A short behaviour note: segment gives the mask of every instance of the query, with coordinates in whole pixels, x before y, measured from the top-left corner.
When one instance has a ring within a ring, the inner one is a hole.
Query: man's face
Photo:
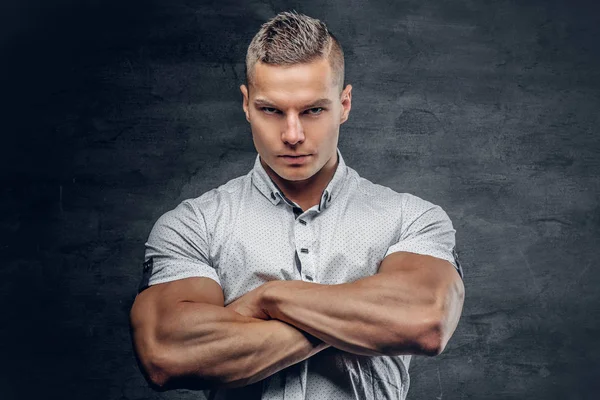
[[[263,162],[282,179],[289,181],[299,181],[306,180],[314,176],[325,166],[335,166],[340,125],[347,120],[351,105],[351,85],[347,86],[341,94],[333,76],[333,72],[327,59],[323,58],[313,62],[286,66],[276,66],[259,62],[255,65],[254,78],[249,91],[245,85],[240,86],[244,98],[243,107],[247,119],[250,123],[255,146]]]

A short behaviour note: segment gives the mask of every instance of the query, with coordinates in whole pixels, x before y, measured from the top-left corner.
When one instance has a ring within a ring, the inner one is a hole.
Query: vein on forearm
[[[437,317],[434,313],[439,304],[435,291],[428,290],[428,282],[410,276],[414,271],[404,271],[396,273],[377,274],[354,282],[335,285],[326,285],[296,281],[283,282],[272,287],[268,294],[269,313],[273,317],[289,323],[340,349],[358,354],[377,355],[389,353],[420,353],[418,340],[428,325],[428,319]],[[403,283],[403,279],[410,283]]]
[[[315,347],[307,338],[304,333],[282,321],[272,320],[266,321],[245,317],[219,306],[189,302],[181,302],[169,314],[161,330],[157,332],[157,338],[167,345],[170,360],[174,360],[172,374],[179,377],[194,375],[229,386],[245,385],[261,379],[310,356],[315,351]]]

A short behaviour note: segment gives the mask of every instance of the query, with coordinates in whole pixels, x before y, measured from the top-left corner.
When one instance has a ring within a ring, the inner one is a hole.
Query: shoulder
[[[398,217],[401,222],[405,223],[425,215],[430,215],[440,219],[446,220],[448,217],[444,210],[438,205],[430,201],[413,194],[375,183],[365,178],[360,176],[353,170],[349,168],[350,176],[350,180],[355,187],[354,194],[355,201],[364,205],[370,205],[370,208],[376,208],[380,210],[386,210],[388,214]]]
[[[409,193],[401,192],[384,185],[373,182],[361,176],[355,171],[349,167],[349,176],[350,180],[355,187],[355,195],[359,201],[367,201],[372,204],[377,203],[395,210],[404,207],[408,202],[425,201]]]
[[[210,190],[194,198],[189,198],[182,201],[173,209],[166,212],[158,219],[157,224],[162,223],[172,224],[173,222],[180,223],[196,223],[201,222],[205,223],[207,218],[220,214],[223,209],[231,208],[236,203],[241,201],[243,191],[250,181],[249,175],[244,175],[233,179],[218,187]]]
[[[184,200],[181,204],[187,204],[197,212],[206,215],[213,215],[242,201],[244,192],[248,189],[251,182],[250,173],[233,179],[218,187],[210,190],[197,197]]]

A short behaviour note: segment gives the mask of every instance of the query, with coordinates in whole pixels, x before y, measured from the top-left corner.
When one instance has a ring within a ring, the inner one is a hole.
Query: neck
[[[292,181],[283,179],[278,175],[267,165],[261,162],[267,173],[270,177],[277,185],[288,199],[292,200],[305,210],[306,210],[314,205],[319,204],[321,195],[333,177],[335,173],[338,163],[337,151],[334,156],[314,175],[307,179],[299,181]]]

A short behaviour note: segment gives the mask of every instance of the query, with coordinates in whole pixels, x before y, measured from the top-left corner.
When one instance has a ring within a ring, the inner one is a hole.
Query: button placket
[[[296,221],[294,230],[296,243],[295,242],[297,254],[301,264],[301,279],[305,281],[311,282],[315,280],[315,275],[313,259],[313,255],[311,252],[311,246],[314,241],[310,224],[303,218],[299,217]]]

